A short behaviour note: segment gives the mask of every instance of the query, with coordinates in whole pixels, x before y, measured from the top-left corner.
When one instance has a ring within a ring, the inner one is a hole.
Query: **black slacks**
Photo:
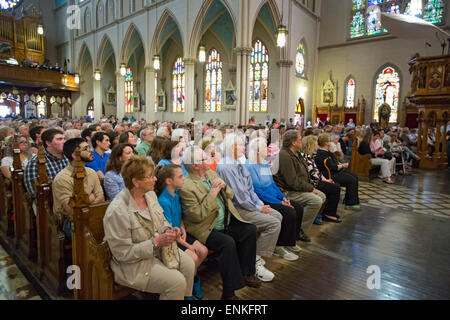
[[[339,203],[340,195],[340,186],[337,184],[330,183],[322,181],[319,181],[317,188],[319,190],[323,192],[326,196],[326,201],[323,208],[322,215],[332,216],[336,216],[337,214],[337,207]]]
[[[255,275],[256,249],[256,227],[252,224],[243,223],[238,220],[232,215],[228,229],[228,233],[214,229],[210,234],[205,243],[207,248],[214,251],[215,257],[218,261],[223,284],[223,296],[233,296],[235,291],[245,286],[244,276]]]
[[[346,188],[346,191],[344,201],[346,205],[355,205],[359,204],[358,178],[356,175],[347,170],[343,170],[333,175],[333,180],[338,184]]]
[[[283,217],[281,224],[281,228],[279,236],[277,243],[277,246],[295,246],[296,242],[299,238],[299,234],[300,232],[303,215],[303,207],[299,204],[297,202],[291,201],[291,205],[295,208],[288,207],[281,204],[273,204],[264,202],[264,204],[268,205],[275,210],[277,210]]]

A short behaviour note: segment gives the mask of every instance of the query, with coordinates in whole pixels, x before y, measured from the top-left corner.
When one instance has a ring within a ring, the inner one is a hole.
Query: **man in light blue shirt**
[[[352,118],[350,118],[348,123],[347,124],[348,127],[355,128],[355,123],[354,123]]]
[[[93,161],[86,164],[86,167],[92,168],[97,174],[100,180],[103,181],[105,172],[106,165],[110,155],[110,154],[105,152],[110,149],[110,143],[109,136],[104,132],[96,132],[92,138],[91,137],[92,146],[94,149],[93,153],[94,159]]]
[[[232,201],[235,207],[243,218],[253,224],[262,232],[257,240],[256,259],[256,275],[262,281],[270,281],[274,279],[274,274],[264,267],[264,261],[261,256],[269,257],[273,254],[281,228],[282,215],[277,211],[266,205],[260,200],[254,191],[250,174],[243,163],[238,160],[244,156],[244,138],[233,133],[226,136],[224,142],[225,155],[218,164],[216,171],[221,177],[234,191],[234,197]]]

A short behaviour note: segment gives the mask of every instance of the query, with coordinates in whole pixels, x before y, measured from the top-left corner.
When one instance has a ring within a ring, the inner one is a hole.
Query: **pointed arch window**
[[[398,110],[398,105],[400,86],[400,80],[399,75],[395,68],[388,66],[382,70],[380,74],[377,76],[376,87],[375,101],[374,112],[373,118],[378,122],[378,110],[381,105],[385,102],[390,105],[391,110],[391,114],[389,122],[397,122]]]
[[[208,57],[205,67],[206,74],[205,81],[205,112],[214,112],[222,110],[221,98],[222,88],[222,60],[217,50],[213,49]]]
[[[356,85],[355,84],[355,80],[352,78],[350,78],[347,83],[346,88],[346,98],[345,107],[348,108],[352,108],[354,107],[355,89]]]
[[[172,90],[173,108],[173,112],[184,112],[185,108],[185,68],[183,59],[179,56],[175,61],[172,73]]]
[[[252,112],[267,112],[268,100],[268,90],[269,54],[264,44],[259,40],[257,40],[254,45],[251,56],[251,60],[249,72],[249,111]]]
[[[306,59],[305,46],[303,42],[298,45],[297,50],[295,66],[297,76],[301,78],[306,78],[306,68],[305,63]]]
[[[133,84],[133,75],[131,70],[128,66],[127,71],[125,77],[125,113],[133,113],[134,111],[134,100],[133,93],[134,95],[133,89],[134,91]]]
[[[444,0],[352,0],[350,28],[350,38],[357,38],[365,36],[371,36],[384,34],[388,31],[382,27],[380,15],[383,12],[399,14],[404,14],[418,17],[434,24],[443,24],[445,21],[446,11],[448,6]]]

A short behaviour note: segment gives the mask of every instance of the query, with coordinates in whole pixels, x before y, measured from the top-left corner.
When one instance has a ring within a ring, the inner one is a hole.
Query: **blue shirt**
[[[260,212],[262,207],[264,204],[258,197],[254,190],[252,180],[250,174],[246,168],[245,165],[229,157],[226,157],[221,159],[217,166],[216,171],[221,177],[234,191],[234,196],[232,201],[235,206],[238,206],[248,211],[256,211]]]
[[[104,179],[104,184],[103,182],[105,192],[106,194],[106,199],[109,200],[113,200],[117,194],[125,188],[125,186],[123,178],[121,174],[122,173],[118,173],[113,170],[110,170],[105,174]]]
[[[265,161],[260,164],[251,162],[248,159],[245,164],[245,165],[251,176],[253,183],[254,190],[258,197],[265,202],[271,204],[282,204],[282,200],[286,197],[285,196],[276,185],[273,179],[272,173],[269,164]]]
[[[174,164],[173,163],[171,160],[165,159],[161,159],[158,163],[157,165],[161,165],[162,166],[170,164]],[[184,166],[183,162],[181,162],[181,166],[183,173],[184,178],[187,174],[187,171]]]
[[[108,153],[104,153],[104,156],[101,156],[94,148],[93,155],[93,161],[89,162],[86,163],[86,167],[92,168],[95,172],[101,171],[104,175],[107,162],[110,156],[110,154]]]
[[[165,188],[159,197],[158,196],[158,201],[160,205],[164,211],[164,215],[168,222],[171,223],[172,227],[176,227],[180,228],[181,226],[182,210],[179,195],[177,189],[175,192],[175,196],[171,195]]]

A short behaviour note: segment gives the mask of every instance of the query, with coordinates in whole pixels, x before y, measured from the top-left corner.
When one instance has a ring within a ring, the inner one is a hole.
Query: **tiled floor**
[[[14,262],[0,244],[0,300],[41,300],[35,289],[33,287],[25,277]]]

